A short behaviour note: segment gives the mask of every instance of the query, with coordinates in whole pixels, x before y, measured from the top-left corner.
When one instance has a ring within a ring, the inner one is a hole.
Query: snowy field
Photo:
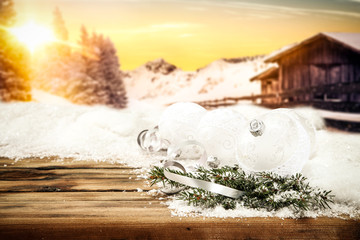
[[[164,107],[152,105],[144,101],[130,101],[128,109],[116,110],[102,106],[78,106],[61,99],[39,92],[35,95],[40,99],[46,99],[47,103],[39,102],[0,103],[0,156],[14,159],[16,161],[23,158],[56,156],[60,158],[73,158],[77,160],[92,160],[124,163],[136,167],[141,167],[145,170],[158,163],[165,156],[154,156],[142,152],[137,145],[136,139],[139,131],[156,126]],[[314,217],[319,215],[332,216],[339,216],[343,214],[360,217],[360,134],[329,131],[324,128],[322,121],[313,109],[298,109],[301,113],[315,124],[317,128],[317,148],[316,155],[308,161],[302,172],[309,179],[311,186],[318,186],[325,189],[332,190],[336,197],[336,204],[332,205],[332,209],[321,212],[309,212],[305,215]],[[187,206],[182,202],[174,200],[168,203],[174,214],[181,216],[194,214],[219,217],[243,217],[266,216],[295,217],[287,210],[275,212],[265,212],[240,208],[226,211],[222,209],[206,210]],[[250,118],[269,110],[254,106],[240,104],[232,108]]]
[[[170,71],[168,69],[170,64],[161,59],[158,59],[141,66],[134,70],[126,72],[125,82],[128,96],[131,98],[160,101],[163,103],[172,103],[182,101],[201,101],[213,99],[220,99],[226,97],[236,97],[260,94],[260,82],[256,81],[250,82],[249,79],[260,72],[274,65],[263,62],[263,57],[256,57],[258,58],[239,61],[227,61],[223,59],[217,60],[204,67],[194,72],[189,72],[176,68]]]

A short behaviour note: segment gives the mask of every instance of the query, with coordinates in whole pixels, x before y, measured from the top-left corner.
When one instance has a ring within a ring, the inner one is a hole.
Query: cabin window
[[[267,81],[266,84],[267,88],[266,86],[267,90],[267,93],[272,93],[272,85],[270,81]]]
[[[355,82],[360,82],[360,65],[357,65],[355,68],[354,73],[355,71]]]
[[[329,66],[329,79],[328,83],[333,84],[340,83],[341,81],[341,65],[331,65],[333,66]]]
[[[317,86],[326,84],[326,65],[311,65],[310,68],[310,74],[311,82],[311,86]]]
[[[314,101],[323,101],[324,99],[324,94],[322,94],[314,93],[313,97]]]
[[[265,82],[261,82],[261,92],[265,94],[267,94],[267,86]]]
[[[325,94],[324,98],[325,96],[324,100],[330,102],[341,102],[341,99],[340,94],[336,94],[332,93],[333,94]]]
[[[360,94],[354,93],[350,95],[350,101],[353,102],[360,102]]]

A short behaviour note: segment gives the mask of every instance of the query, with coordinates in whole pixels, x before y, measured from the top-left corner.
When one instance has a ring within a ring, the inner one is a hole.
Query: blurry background
[[[286,1],[282,0],[226,1],[210,0],[206,1],[114,0],[0,0],[0,96],[3,101],[28,101],[32,99],[38,101],[46,94],[60,96],[74,103],[91,105],[98,104],[124,109],[130,99],[144,100],[163,105],[181,101],[193,101],[209,108],[232,105],[244,101],[273,108],[304,105],[332,112],[322,112],[326,117],[341,123],[342,128],[358,129],[359,116],[343,114],[360,112],[360,64],[360,1],[353,0]]]

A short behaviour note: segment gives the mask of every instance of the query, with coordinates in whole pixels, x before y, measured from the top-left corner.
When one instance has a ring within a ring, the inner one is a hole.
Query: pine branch
[[[225,167],[214,169],[206,169],[201,167],[192,173],[184,173],[179,171],[168,169],[170,172],[196,179],[209,181],[243,191],[245,194],[238,199],[234,199],[197,188],[188,187],[178,194],[179,199],[186,201],[191,205],[207,208],[212,208],[221,205],[226,209],[234,209],[237,204],[251,208],[260,209],[267,209],[268,211],[277,210],[286,207],[290,207],[296,212],[304,210],[310,210],[330,208],[329,203],[333,203],[333,196],[330,191],[323,190],[311,187],[304,176],[298,174],[288,177],[282,177],[276,174],[272,173],[263,172],[255,174],[247,174],[238,167],[233,167],[225,166]],[[159,167],[155,167],[149,172],[151,185],[162,182],[164,186],[168,184],[173,187],[180,187],[184,185],[167,179],[164,174],[164,168]]]

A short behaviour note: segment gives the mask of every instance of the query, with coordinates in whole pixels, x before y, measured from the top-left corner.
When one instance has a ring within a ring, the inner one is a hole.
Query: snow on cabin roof
[[[271,78],[276,79],[277,79],[278,73],[278,66],[270,66],[272,67],[268,68],[254,76],[250,78],[250,80],[251,82],[257,80],[262,80]]]
[[[298,49],[307,44],[309,44],[318,39],[324,37],[332,41],[335,41],[356,52],[360,52],[360,33],[353,33],[333,32],[321,32],[311,37],[306,39],[299,43],[296,43],[288,45],[280,49],[275,51],[269,55],[269,56],[264,59],[265,62],[273,62],[277,60],[283,56]]]
[[[321,34],[323,34],[340,42],[351,47],[356,50],[360,52],[360,33],[350,33],[332,32],[324,32]]]
[[[298,45],[300,43],[291,43],[293,44],[289,44],[284,46],[279,49],[276,50],[272,52],[267,56],[264,58],[264,62],[271,62],[267,60],[271,59],[276,56],[283,53],[292,48]]]

